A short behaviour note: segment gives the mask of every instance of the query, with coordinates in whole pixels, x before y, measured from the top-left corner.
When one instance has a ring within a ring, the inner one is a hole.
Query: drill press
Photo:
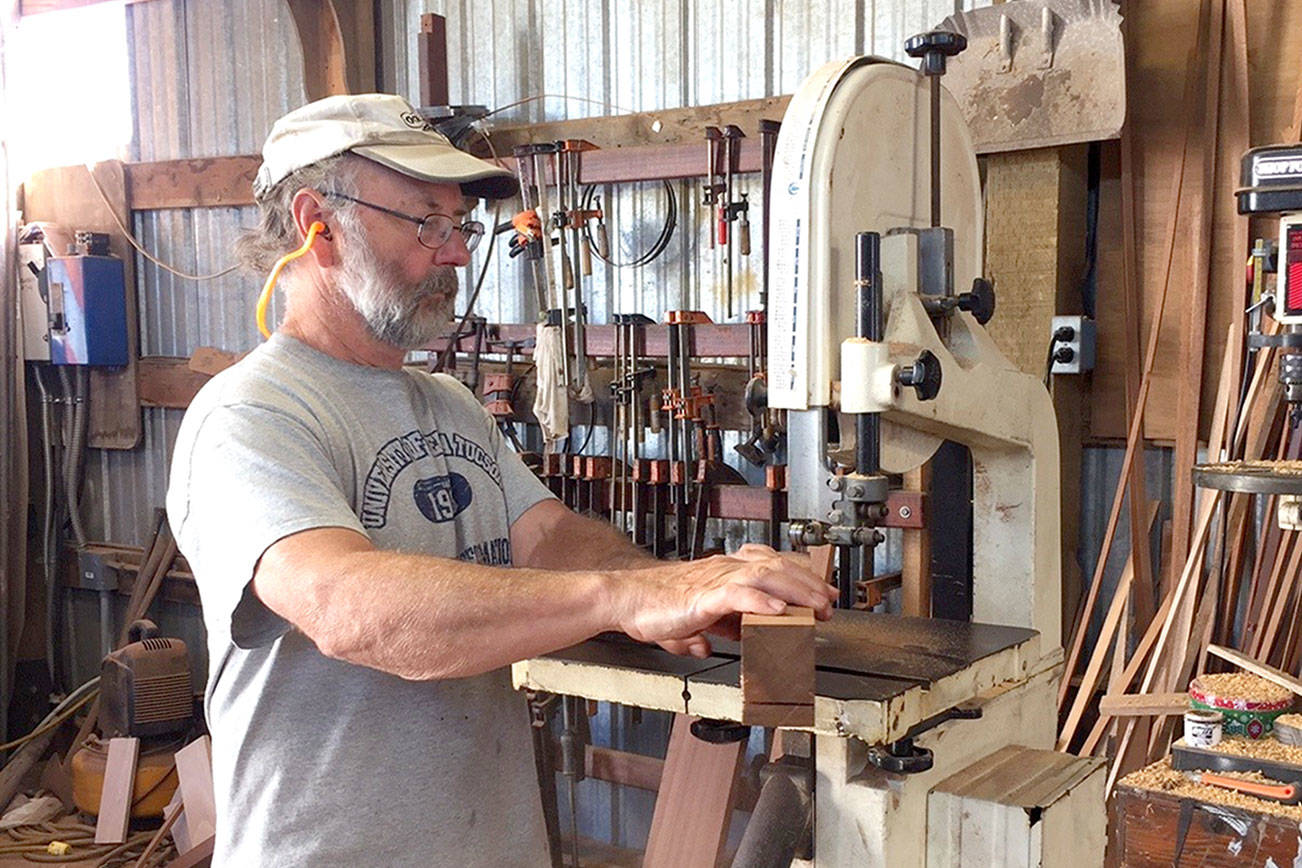
[[[1252,255],[1253,278],[1252,329],[1248,337],[1248,348],[1254,359],[1266,348],[1273,348],[1279,354],[1278,377],[1287,406],[1288,427],[1295,430],[1302,419],[1302,145],[1272,145],[1250,149],[1241,160],[1241,187],[1235,192],[1239,214],[1279,217],[1278,247],[1272,252],[1269,239],[1258,240]],[[1302,461],[1244,460],[1195,465],[1193,479],[1200,487],[1277,496],[1277,522],[1284,530],[1302,530]],[[1260,312],[1269,312],[1280,327],[1271,334],[1260,330]],[[1274,270],[1276,277],[1274,293],[1266,291],[1262,273]],[[1278,261],[1272,270],[1272,257]]]

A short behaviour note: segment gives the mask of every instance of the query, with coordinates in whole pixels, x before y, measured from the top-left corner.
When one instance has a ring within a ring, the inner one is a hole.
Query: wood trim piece
[[[216,828],[215,801],[211,767],[210,739],[206,734],[193,741],[175,754],[179,785],[186,814],[188,832],[193,840],[202,841],[212,836]]]
[[[124,164],[130,193],[128,204],[131,210],[152,210],[199,207],[226,207],[253,205],[252,182],[261,163],[261,155],[237,155],[199,159],[187,159]]]
[[[674,721],[643,863],[646,868],[715,868],[726,840],[737,788],[735,784],[744,742],[712,744],[696,738],[690,733],[691,717],[678,713]]]
[[[1212,246],[1212,218],[1219,117],[1221,60],[1224,41],[1225,0],[1213,0],[1207,34],[1207,50],[1202,112],[1189,112],[1202,120],[1186,143],[1186,159],[1202,160],[1192,210],[1196,232],[1192,244],[1186,246],[1192,279],[1182,296],[1184,319],[1180,332],[1178,391],[1176,407],[1176,446],[1173,464],[1172,557],[1168,576],[1171,583],[1176,580],[1179,556],[1189,549],[1193,503],[1192,467],[1195,462],[1199,438],[1199,422]],[[1193,616],[1191,595],[1177,615],[1181,628],[1177,635],[1185,635]]]
[[[140,741],[135,737],[110,738],[100,798],[100,809],[97,819],[94,840],[96,844],[120,844],[125,841],[131,811]]]
[[[706,127],[734,124],[740,127],[748,139],[759,139],[759,122],[763,119],[782,120],[791,96],[783,95],[728,103],[528,124],[504,124],[489,129],[493,147],[500,154],[509,153],[516,146],[532,142],[568,139],[585,139],[603,149],[614,150],[643,145],[697,144],[704,160]],[[486,146],[478,150],[479,156],[490,156]]]
[[[1134,716],[1182,714],[1191,707],[1188,693],[1166,693],[1162,694],[1109,694],[1101,697],[1099,705],[1101,712],[1112,716]]]
[[[1078,689],[1057,744],[1057,749],[1063,751],[1068,749],[1085,710],[1094,693],[1115,635],[1124,632],[1120,629],[1123,625],[1122,615],[1129,599],[1129,590],[1135,579],[1134,556],[1133,550],[1114,591],[1113,597]],[[1143,527],[1146,536],[1156,516],[1158,504],[1150,503],[1147,509],[1147,517]],[[1070,679],[1064,676],[1063,683],[1068,683]]]

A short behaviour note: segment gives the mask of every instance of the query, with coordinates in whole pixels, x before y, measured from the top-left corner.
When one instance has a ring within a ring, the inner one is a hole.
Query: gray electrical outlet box
[[[107,554],[99,550],[78,550],[79,577],[77,587],[84,589],[97,590],[116,590],[119,583],[119,576],[118,569],[109,563]]]
[[[1080,374],[1094,370],[1096,358],[1096,322],[1086,317],[1078,316],[1056,316],[1052,318],[1050,339],[1057,335],[1060,329],[1070,329],[1070,338],[1055,340],[1051,373],[1055,375]]]

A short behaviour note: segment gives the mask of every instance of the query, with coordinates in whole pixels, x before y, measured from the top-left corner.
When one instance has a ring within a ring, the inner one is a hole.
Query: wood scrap
[[[1177,399],[1177,436],[1174,456],[1172,489],[1173,553],[1189,550],[1194,492],[1192,473],[1198,447],[1199,413],[1211,252],[1211,225],[1220,96],[1221,62],[1224,34],[1225,0],[1212,0],[1207,35],[1205,89],[1200,122],[1195,129],[1195,137],[1186,141],[1186,161],[1201,154],[1201,176],[1193,198],[1194,244],[1187,245],[1192,279],[1182,296],[1185,319],[1180,331],[1180,371]],[[1194,596],[1186,594],[1175,614],[1178,627],[1175,634],[1177,643],[1187,636],[1193,617]],[[1177,582],[1179,567],[1174,558],[1170,565],[1169,582]],[[1174,660],[1178,662],[1183,653],[1182,648]]]
[[[202,735],[176,753],[176,766],[180,790],[185,811],[188,832],[194,841],[202,841],[216,832],[215,800],[211,766],[210,736]]]
[[[1190,708],[1190,701],[1187,693],[1164,693],[1162,694],[1109,694],[1102,697],[1099,704],[1100,712],[1111,716],[1168,715],[1182,714]]]
[[[125,842],[131,811],[140,743],[138,738],[121,737],[110,739],[94,839],[96,844],[120,844]]]
[[[902,533],[901,580],[902,595],[901,602],[903,614],[918,617],[930,617],[932,609],[932,586],[930,533],[925,529],[904,529]],[[904,487],[908,490],[921,491],[925,497],[931,486],[931,469],[929,462],[904,474]]]
[[[696,738],[689,732],[693,718],[679,713],[674,719],[660,787],[655,806],[643,864],[647,868],[715,868],[726,840],[736,789],[737,772],[743,755],[741,741],[715,745]]]

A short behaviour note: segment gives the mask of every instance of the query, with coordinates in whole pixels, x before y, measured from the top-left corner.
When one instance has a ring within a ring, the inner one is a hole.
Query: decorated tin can
[[[1223,673],[1198,676],[1189,686],[1192,709],[1219,711],[1223,716],[1222,733],[1227,736],[1240,736],[1250,739],[1260,739],[1272,732],[1274,719],[1291,710],[1293,699],[1291,692],[1257,676],[1244,673]]]

